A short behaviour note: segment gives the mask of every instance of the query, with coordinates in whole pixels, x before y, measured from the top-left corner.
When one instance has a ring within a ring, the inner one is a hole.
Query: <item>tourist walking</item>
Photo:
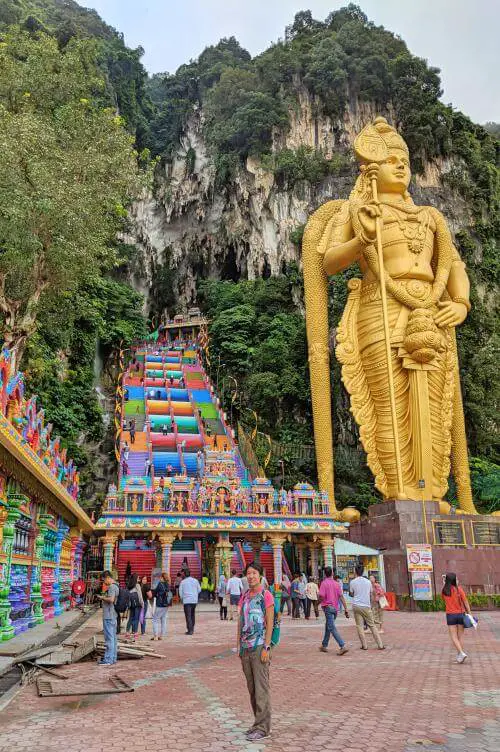
[[[129,616],[126,628],[126,636],[128,637],[132,636],[135,641],[137,638],[141,610],[144,604],[141,587],[138,581],[138,575],[133,573],[127,584],[130,595]]]
[[[259,564],[251,563],[246,568],[249,590],[241,597],[237,636],[237,650],[241,660],[242,669],[246,679],[251,704],[254,715],[254,723],[246,734],[246,739],[252,743],[269,737],[271,725],[271,709],[269,679],[271,652],[271,643],[274,621],[274,600],[270,591],[263,588],[261,581],[263,570]]]
[[[217,587],[216,591],[220,609],[220,620],[227,620],[227,610],[226,589],[227,583],[225,575],[221,574]]]
[[[291,583],[287,575],[283,573],[282,580],[282,588],[280,610],[282,614],[286,604],[287,610],[287,614],[289,617],[292,613],[291,604],[291,598],[290,593]]]
[[[144,575],[141,579],[141,589],[143,600],[143,605],[140,622],[141,626],[141,635],[144,635],[146,632],[146,621],[148,609],[152,607],[152,600],[150,599],[151,589],[151,584],[148,580],[147,576]]]
[[[292,581],[291,586],[292,614],[292,618],[296,619],[300,618],[300,610],[302,607],[305,616],[305,589],[301,580],[300,572],[296,572]]]
[[[233,615],[236,608],[236,611],[240,600],[243,593],[243,589],[241,579],[237,575],[236,569],[231,570],[231,578],[227,581],[226,592],[229,596],[229,619],[233,620],[234,616]]]
[[[315,618],[319,618],[319,610],[318,597],[319,589],[314,577],[310,577],[306,586],[306,594],[305,613],[306,619],[310,619],[311,607],[314,609]]]
[[[130,443],[133,444],[135,443],[136,425],[136,421],[133,417],[130,421],[129,433],[130,435]]]
[[[367,650],[367,644],[364,632],[364,622],[367,626],[370,631],[371,631],[377,645],[380,650],[385,649],[378,630],[375,625],[371,606],[372,588],[372,583],[367,578],[363,576],[364,568],[362,564],[358,564],[355,568],[356,576],[350,583],[349,588],[353,600],[352,604],[354,617],[361,645],[361,649]]]
[[[124,460],[128,462],[130,449],[127,441],[125,441],[123,447],[123,460]]]
[[[463,648],[462,641],[464,633],[464,614],[470,614],[470,606],[466,595],[463,589],[457,584],[457,578],[455,573],[447,573],[442,591],[442,596],[445,603],[446,619],[450,639],[457,651],[457,655],[456,659],[458,663],[462,663],[466,660],[467,656]]]
[[[184,567],[184,561],[183,563],[184,578],[181,582],[179,588],[179,594],[183,604],[186,623],[186,634],[191,636],[194,632],[195,622],[195,612],[198,601],[201,588],[200,584],[197,579],[191,577],[189,569]]]
[[[369,579],[372,585],[371,602],[374,620],[376,626],[380,634],[383,634],[383,605],[381,604],[387,603],[386,595],[385,591],[374,575],[370,575]]]
[[[338,631],[336,625],[336,620],[339,609],[339,602],[343,605],[346,617],[349,618],[349,615],[346,602],[344,597],[341,583],[334,578],[332,567],[328,566],[324,569],[324,578],[318,590],[318,599],[321,604],[325,617],[325,629],[322,644],[320,647],[321,652],[328,652],[328,646],[331,635],[337,643],[339,648],[336,655],[342,655],[349,651],[344,641]]]
[[[117,661],[117,615],[114,606],[119,594],[119,587],[115,582],[110,571],[106,570],[102,575],[103,584],[106,588],[105,594],[98,596],[102,603],[102,614],[105,649],[104,657],[99,661],[99,665],[106,666],[114,665]]]
[[[153,630],[153,634],[152,641],[156,640],[160,641],[167,635],[167,626],[168,608],[172,605],[173,595],[170,586],[170,582],[167,573],[163,572],[157,585],[152,591],[152,594],[155,599],[155,609],[152,622]]]

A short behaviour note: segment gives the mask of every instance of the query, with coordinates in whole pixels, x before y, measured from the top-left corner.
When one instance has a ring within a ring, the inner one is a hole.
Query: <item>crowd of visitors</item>
[[[362,563],[355,566],[355,576],[348,584],[349,602],[344,593],[343,584],[332,567],[326,566],[320,583],[300,572],[296,572],[292,581],[284,574],[281,580],[270,587],[259,564],[252,561],[241,578],[234,568],[229,579],[223,573],[212,590],[218,601],[220,621],[233,620],[237,620],[236,647],[246,681],[255,721],[246,733],[246,739],[252,743],[269,737],[271,726],[270,673],[272,650],[279,642],[281,621],[286,604],[292,619],[320,617],[320,607],[325,618],[323,639],[319,648],[322,653],[328,653],[330,637],[338,644],[337,655],[345,655],[349,650],[337,626],[337,618],[341,610],[349,620],[351,608],[362,651],[368,649],[366,633],[370,631],[378,650],[386,649],[382,640],[383,610],[388,604],[385,591],[374,575],[366,578]],[[211,582],[208,574],[202,577],[202,583],[191,575],[186,557],[172,585],[167,574],[163,572],[154,588],[145,576],[139,581],[137,574],[129,574],[125,589],[118,586],[109,570],[103,573],[102,616],[106,651],[99,665],[113,666],[117,659],[117,638],[124,613],[128,612],[125,638],[137,640],[140,624],[142,636],[146,633],[147,618],[152,620],[152,640],[162,640],[167,636],[168,610],[176,598],[182,602],[186,624],[186,635],[194,635],[196,610],[200,597],[211,600]],[[463,663],[467,657],[462,643],[464,628],[477,625],[471,615],[469,602],[454,573],[448,573],[444,578],[442,594],[446,608],[446,619],[451,641],[457,651],[457,663]]]

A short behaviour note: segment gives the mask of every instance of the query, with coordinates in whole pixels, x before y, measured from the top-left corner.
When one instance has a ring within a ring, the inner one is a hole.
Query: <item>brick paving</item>
[[[465,636],[469,659],[461,666],[455,662],[442,614],[386,613],[385,636],[387,651],[378,651],[369,636],[369,651],[360,651],[354,626],[341,616],[338,625],[351,650],[343,656],[319,653],[323,619],[297,622],[285,617],[282,632],[282,644],[275,653],[272,667],[273,737],[259,743],[248,743],[243,736],[252,720],[244,679],[233,648],[234,622],[220,623],[215,607],[203,606],[197,616],[197,631],[193,637],[185,636],[182,611],[175,609],[171,612],[167,642],[153,643],[167,658],[120,662],[115,671],[135,687],[135,693],[75,698],[37,698],[35,686],[25,687],[0,715],[0,752],[127,752],[139,749],[164,749],[174,752],[222,752],[235,749],[244,752],[325,752],[420,752],[499,752],[500,740],[500,612],[481,614],[479,631]],[[91,685],[103,681],[111,671],[89,662],[63,668],[66,673]],[[83,639],[95,629],[91,623],[80,635]]]

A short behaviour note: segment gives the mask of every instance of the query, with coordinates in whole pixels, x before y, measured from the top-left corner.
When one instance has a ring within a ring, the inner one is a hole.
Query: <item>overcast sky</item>
[[[144,63],[149,72],[174,71],[182,64],[197,57],[206,46],[217,42],[220,38],[234,35],[252,55],[258,54],[283,35],[285,27],[299,10],[310,9],[316,19],[323,20],[331,11],[347,5],[349,1],[325,0],[79,0],[81,5],[95,8],[105,21],[124,34],[127,45],[134,47],[141,45],[145,50]],[[443,101],[462,111],[479,123],[492,120],[500,123],[500,104],[499,83],[500,61],[498,34],[500,18],[500,0],[359,0],[358,4],[372,21],[400,35],[406,42],[411,52],[428,60],[429,64],[440,68],[444,92]]]

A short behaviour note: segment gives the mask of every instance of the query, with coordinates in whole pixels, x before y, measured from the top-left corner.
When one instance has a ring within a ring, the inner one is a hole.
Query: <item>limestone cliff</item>
[[[295,234],[305,223],[310,213],[322,203],[332,198],[347,197],[358,170],[354,162],[341,175],[330,175],[315,184],[302,180],[287,188],[280,186],[272,171],[265,168],[259,159],[249,157],[231,181],[222,188],[217,188],[215,169],[208,153],[203,131],[204,113],[198,106],[188,119],[179,149],[171,161],[161,163],[156,172],[154,190],[133,207],[134,230],[127,240],[136,243],[141,252],[131,278],[136,288],[146,296],[151,308],[155,307],[151,294],[158,271],[168,266],[173,295],[179,307],[195,303],[197,281],[206,278],[231,279],[251,279],[279,274],[290,261],[300,263],[300,245]],[[298,107],[289,110],[289,129],[274,134],[273,151],[283,148],[298,149],[302,144],[320,150],[329,159],[338,152],[350,156],[354,138],[364,125],[380,113],[371,103],[355,102],[346,111],[343,121],[332,122],[331,118],[322,114],[319,101],[302,86],[297,91]],[[471,219],[464,200],[443,187],[443,178],[456,165],[450,160],[439,159],[426,163],[423,173],[415,177],[411,190],[417,202],[435,205],[446,214],[453,232],[470,224]],[[190,153],[194,158],[189,171],[187,165]]]

